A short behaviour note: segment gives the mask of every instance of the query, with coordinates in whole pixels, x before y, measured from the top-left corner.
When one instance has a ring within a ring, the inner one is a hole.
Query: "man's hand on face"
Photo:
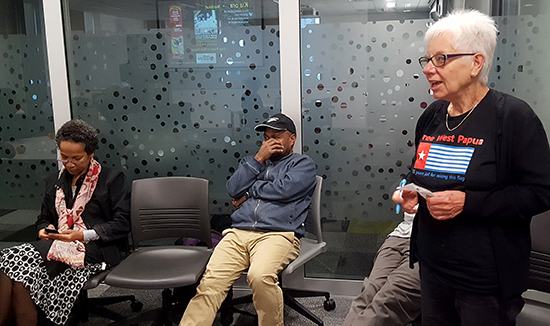
[[[268,159],[274,154],[279,154],[284,152],[284,148],[283,143],[279,140],[271,138],[270,139],[264,140],[261,147],[257,153],[254,157],[258,162],[262,163],[266,161]]]

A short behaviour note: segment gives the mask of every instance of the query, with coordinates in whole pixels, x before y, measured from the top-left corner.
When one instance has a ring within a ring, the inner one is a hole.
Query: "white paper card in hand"
[[[404,187],[399,187],[396,189],[401,190],[407,190],[416,192],[425,198],[428,196],[434,196],[433,192],[432,192],[429,190],[420,186],[414,184],[414,183],[410,183],[403,186]]]

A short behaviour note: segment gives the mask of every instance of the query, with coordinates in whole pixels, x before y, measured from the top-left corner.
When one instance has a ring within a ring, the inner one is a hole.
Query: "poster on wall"
[[[193,22],[196,44],[199,48],[199,51],[203,48],[205,52],[197,52],[195,56],[197,64],[214,64],[217,62],[216,51],[211,51],[217,47],[218,25],[219,24],[216,10],[219,9],[219,6],[207,6],[207,10],[194,10],[194,15]]]
[[[216,11],[215,9],[210,9],[206,10],[194,10],[194,27],[195,37],[197,41],[202,40],[208,41],[217,39],[218,29],[218,21]]]
[[[169,66],[174,68],[191,66],[220,67],[241,67],[253,64],[258,67],[263,59],[261,55],[242,55],[245,51],[244,46],[251,37],[254,43],[261,44],[261,35],[257,34],[250,35],[250,31],[245,29],[252,28],[260,21],[257,16],[253,4],[248,1],[237,1],[222,2],[213,0],[200,3],[176,1],[159,1],[159,9],[162,14],[159,18],[165,21],[170,34],[170,45]]]
[[[170,23],[171,47],[172,59],[182,59],[184,56],[184,40],[183,36],[182,13],[181,6],[171,6],[169,10],[170,16]]]

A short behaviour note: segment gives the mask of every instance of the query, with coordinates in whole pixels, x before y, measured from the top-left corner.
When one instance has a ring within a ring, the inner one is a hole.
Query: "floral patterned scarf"
[[[71,228],[78,231],[83,231],[87,229],[81,215],[86,205],[92,196],[97,184],[98,178],[101,171],[101,165],[94,159],[92,159],[88,171],[77,196],[74,202],[73,208],[69,209],[66,207],[65,194],[63,189],[59,188],[56,192],[55,207],[59,217],[58,224],[58,230],[63,231]],[[67,264],[73,268],[80,268],[84,267],[85,251],[85,247],[83,243],[77,240],[70,242],[55,240],[54,241],[47,255],[48,260],[53,260],[60,261]],[[59,176],[64,172],[65,168],[63,167],[60,172]]]

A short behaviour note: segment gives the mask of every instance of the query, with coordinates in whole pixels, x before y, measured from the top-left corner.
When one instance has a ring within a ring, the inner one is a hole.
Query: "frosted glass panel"
[[[200,177],[210,179],[211,213],[229,214],[233,209],[224,184],[237,167],[240,158],[256,152],[263,139],[253,129],[255,124],[280,111],[280,99],[278,13],[276,4],[257,1],[243,1],[224,4],[216,2],[198,4],[188,1],[159,1],[156,6],[147,1],[133,1],[130,12],[124,9],[125,3],[69,1],[71,22],[67,37],[71,98],[73,116],[82,118],[100,130],[101,143],[97,155],[101,163],[123,169],[130,179],[177,175]],[[121,11],[113,10],[111,6],[119,6]]]
[[[54,128],[50,92],[41,1],[26,1],[0,0],[0,7],[3,11],[0,15],[0,70],[0,248],[24,241],[35,240],[34,223],[42,201],[44,190],[44,179],[51,173],[57,170],[55,144],[53,140]]]
[[[312,277],[361,279],[369,275],[376,252],[388,233],[402,220],[402,215],[397,215],[391,196],[403,174],[407,173],[414,151],[414,130],[418,117],[433,99],[428,92],[428,85],[417,60],[426,50],[423,37],[432,20],[421,18],[406,19],[404,13],[361,15],[358,11],[351,15],[327,15],[326,2],[307,1],[318,13],[315,18],[307,17],[302,20],[302,73],[304,152],[312,157],[318,165],[318,173],[324,177],[322,201],[323,230],[329,251],[306,266],[306,275]],[[495,17],[500,31],[495,58],[489,80],[490,87],[516,96],[528,102],[541,118],[548,131],[550,127],[549,92],[550,79],[549,47],[546,35],[550,34],[550,1],[533,1],[531,6],[510,9],[518,1],[503,1],[504,16]],[[393,19],[391,15],[403,17]]]
[[[428,86],[417,60],[426,50],[422,40],[429,20],[412,20],[368,22],[331,22],[324,25],[321,17],[321,24],[308,24],[302,28],[302,46],[304,138],[304,153],[310,155],[318,165],[318,174],[324,177],[322,200],[323,227],[329,248],[328,252],[306,267],[307,276],[363,279],[372,267],[373,257],[386,236],[402,219],[402,215],[397,215],[391,196],[402,175],[406,173],[414,152],[414,130],[417,119],[432,98],[428,93]]]

